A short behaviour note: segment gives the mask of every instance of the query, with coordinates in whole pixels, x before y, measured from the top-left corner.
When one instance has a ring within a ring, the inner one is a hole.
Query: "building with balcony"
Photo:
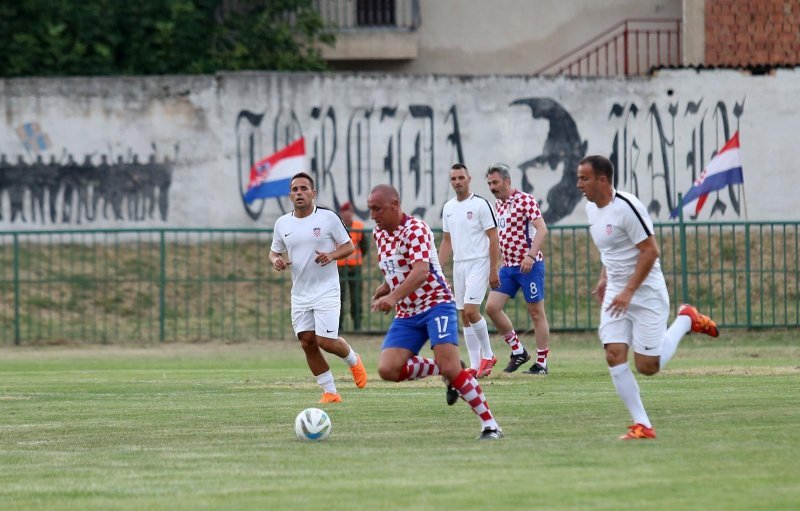
[[[333,70],[342,71],[371,71],[418,74],[488,75],[493,74],[565,74],[589,76],[646,74],[653,68],[684,66],[727,66],[744,67],[800,64],[800,3],[796,0],[591,0],[326,0],[316,0],[317,7],[337,39],[336,47],[323,47],[323,54]]]

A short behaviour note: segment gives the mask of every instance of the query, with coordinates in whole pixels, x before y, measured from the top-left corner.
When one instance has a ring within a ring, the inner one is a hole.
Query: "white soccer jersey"
[[[652,221],[644,206],[635,195],[625,192],[615,191],[612,202],[600,209],[595,203],[589,202],[586,207],[587,216],[590,226],[590,232],[594,242],[600,252],[603,265],[606,270],[609,288],[614,290],[624,288],[635,271],[640,250],[635,246],[654,233]],[[642,285],[643,288],[662,289],[666,286],[658,258]]]
[[[331,252],[339,245],[349,242],[350,237],[346,228],[337,214],[330,210],[315,206],[313,213],[303,218],[296,218],[293,211],[280,217],[275,224],[271,249],[275,253],[287,253],[292,277],[291,303],[293,308],[302,309],[324,308],[340,304],[340,286],[336,262],[323,266],[315,262],[317,255],[315,251]]]
[[[485,231],[492,228],[497,228],[497,223],[493,209],[489,204],[487,200],[472,193],[467,199],[460,201],[456,198],[450,199],[444,206],[442,219],[444,232],[450,233],[453,252],[453,261],[456,262],[489,257],[489,240]]]

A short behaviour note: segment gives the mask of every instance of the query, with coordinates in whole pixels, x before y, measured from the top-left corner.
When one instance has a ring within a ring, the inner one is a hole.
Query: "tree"
[[[333,36],[325,32],[322,19],[310,0],[138,0],[132,3],[114,0],[27,0],[23,2],[0,2],[0,76],[23,76],[194,73],[209,73],[226,70],[324,70],[326,65],[318,49],[318,44],[333,44]]]

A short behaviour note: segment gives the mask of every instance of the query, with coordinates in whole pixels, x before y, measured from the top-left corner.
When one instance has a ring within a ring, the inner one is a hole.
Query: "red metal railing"
[[[659,66],[678,65],[682,64],[681,47],[681,19],[629,19],[618,24],[538,70],[535,74],[550,74],[574,76],[625,76],[646,74],[651,68]]]

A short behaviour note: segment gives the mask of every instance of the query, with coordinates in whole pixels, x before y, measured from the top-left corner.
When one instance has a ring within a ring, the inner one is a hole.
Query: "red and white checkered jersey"
[[[376,242],[379,266],[389,287],[392,291],[403,282],[411,272],[413,263],[417,261],[427,261],[429,270],[427,278],[420,287],[396,304],[397,318],[407,318],[426,311],[436,305],[453,301],[452,293],[445,279],[440,265],[432,231],[424,221],[405,214],[403,219],[397,230],[391,233],[376,227],[372,233]]]
[[[516,190],[505,200],[497,200],[495,205],[499,224],[499,242],[504,266],[508,267],[521,265],[522,261],[529,252],[536,230],[531,221],[543,217],[538,204],[532,195]],[[539,251],[535,258],[536,262],[544,260],[543,252]]]

